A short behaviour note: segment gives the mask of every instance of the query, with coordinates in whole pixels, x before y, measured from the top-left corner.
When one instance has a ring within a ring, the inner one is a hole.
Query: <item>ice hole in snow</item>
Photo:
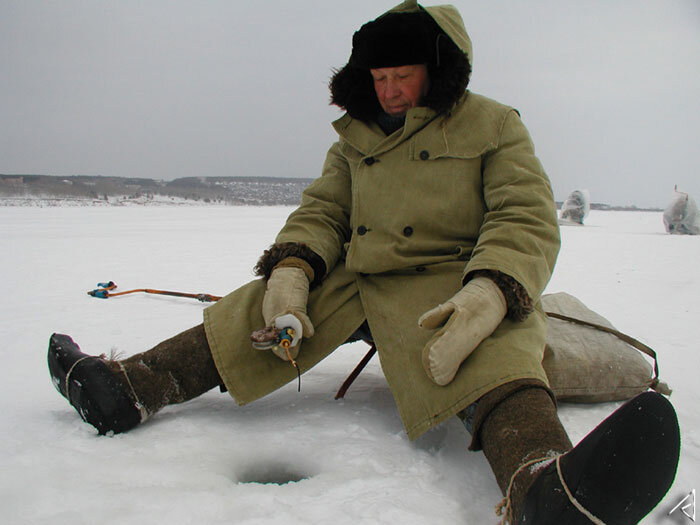
[[[281,463],[271,463],[269,464],[262,464],[249,467],[237,480],[239,484],[247,484],[254,483],[272,485],[283,485],[289,483],[303,481],[311,476],[303,473],[292,466]]]

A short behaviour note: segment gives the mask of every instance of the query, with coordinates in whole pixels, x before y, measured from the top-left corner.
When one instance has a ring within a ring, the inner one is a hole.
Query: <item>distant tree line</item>
[[[303,190],[312,182],[312,178],[250,177],[185,177],[168,181],[145,178],[137,178],[81,175],[62,176],[40,175],[16,175],[0,174],[0,198],[28,196],[71,199],[99,200],[120,199],[135,199],[148,200],[158,196],[191,200],[197,202],[238,205],[296,205],[300,203]],[[656,208],[639,208],[635,206],[613,206],[601,203],[591,203],[589,208],[596,210],[663,211]],[[558,209],[562,207],[562,202],[557,202]]]
[[[307,178],[241,177],[186,177],[168,181],[143,178],[135,178],[77,175],[67,176],[33,175],[14,175],[0,174],[0,197],[18,197],[25,196],[95,200],[124,199],[152,199],[156,196],[193,200],[198,202],[245,205],[297,205],[301,200],[301,193],[313,179]]]

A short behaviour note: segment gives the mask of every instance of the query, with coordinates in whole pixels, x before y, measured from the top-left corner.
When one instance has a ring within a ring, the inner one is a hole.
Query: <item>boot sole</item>
[[[562,457],[560,464],[565,482],[576,500],[589,512],[604,522],[625,525],[635,525],[659,503],[673,483],[680,455],[680,433],[675,412],[669,401],[656,392],[647,392],[639,395],[621,407],[598,426],[573,449]],[[592,522],[575,507],[563,489],[555,464],[551,464],[537,477],[526,497],[518,524],[535,523],[542,525],[588,525]]]

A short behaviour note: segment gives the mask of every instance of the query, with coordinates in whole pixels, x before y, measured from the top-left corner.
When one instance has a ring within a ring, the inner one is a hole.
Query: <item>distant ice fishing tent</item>
[[[671,234],[688,235],[696,235],[700,234],[700,214],[696,202],[687,193],[679,192],[675,187],[675,194],[673,199],[664,211],[663,216],[664,225],[667,232]]]
[[[567,223],[583,224],[584,220],[588,215],[590,210],[590,196],[588,190],[574,190],[567,198],[562,206],[560,216],[560,222]]]

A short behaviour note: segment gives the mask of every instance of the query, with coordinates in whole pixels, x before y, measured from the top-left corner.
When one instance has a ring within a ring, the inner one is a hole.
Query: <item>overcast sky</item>
[[[247,1],[167,0],[0,0],[0,174],[80,174],[169,179],[187,176],[257,176],[318,177],[326,151],[336,137],[329,123],[342,113],[329,105],[327,83],[333,68],[343,66],[349,57],[352,33],[363,23],[399,2],[379,0]],[[671,200],[674,184],[700,201],[700,0],[488,0],[455,0],[474,45],[474,71],[469,89],[518,108],[560,201],[575,189],[589,189],[592,202],[664,207]]]

